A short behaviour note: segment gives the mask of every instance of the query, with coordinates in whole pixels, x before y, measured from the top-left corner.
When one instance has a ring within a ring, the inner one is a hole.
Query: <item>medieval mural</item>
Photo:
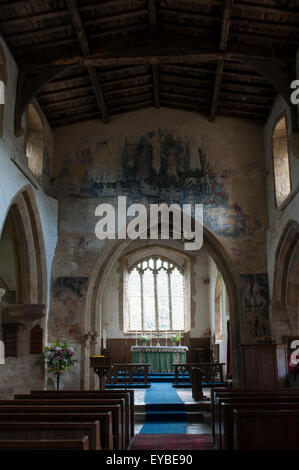
[[[246,326],[246,332],[249,338],[264,338],[265,342],[270,336],[269,311],[268,277],[266,273],[261,273],[259,274],[245,274],[241,275],[243,285],[244,299],[245,304],[244,313],[244,323]]]
[[[219,171],[210,164],[207,156],[195,140],[189,137],[182,138],[173,131],[158,128],[144,133],[138,136],[124,137],[123,142],[117,145],[108,139],[96,140],[83,139],[74,151],[63,161],[56,188],[57,193],[61,196],[84,197],[104,199],[116,197],[120,195],[128,195],[128,203],[145,201],[149,203],[200,203],[204,205],[204,224],[219,235],[226,237],[238,237],[253,238],[258,231],[263,229],[259,220],[252,216],[246,214],[238,204],[230,204],[229,197],[230,171],[226,169]]]

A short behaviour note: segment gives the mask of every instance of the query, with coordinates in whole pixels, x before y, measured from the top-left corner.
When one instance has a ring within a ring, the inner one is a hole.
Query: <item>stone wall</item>
[[[45,281],[45,300],[47,317],[49,312],[49,304],[51,267],[57,240],[57,220],[58,206],[57,201],[46,195],[43,189],[29,172],[27,159],[25,153],[25,134],[17,139],[14,134],[14,116],[16,89],[18,71],[14,60],[5,44],[0,38],[0,44],[6,56],[6,73],[5,104],[3,108],[3,133],[0,139],[0,158],[1,162],[0,183],[0,234],[1,234],[10,206],[21,192],[25,191],[32,202],[33,216],[38,222],[40,230],[37,235],[41,244],[44,248],[44,270],[43,277]],[[12,396],[16,392],[28,392],[30,389],[43,386],[45,378],[43,362],[41,356],[37,357],[29,354],[29,341],[30,337],[29,330],[34,324],[22,324],[19,328],[19,349],[17,358],[7,356],[5,365],[0,365],[0,397]],[[48,161],[52,159],[53,137],[49,126],[46,122],[45,137],[46,146],[45,153]],[[44,342],[47,342],[47,318],[40,322],[44,329]],[[25,171],[21,171],[14,161],[21,165]],[[24,116],[22,125],[26,126],[26,117]],[[1,315],[3,303],[0,307],[0,324],[1,326]],[[28,178],[23,174],[28,170]],[[0,327],[0,338],[2,338],[2,332]]]
[[[117,247],[117,240],[98,240],[95,236],[95,209],[99,203],[111,203],[117,210],[117,195],[127,195],[127,203],[142,203],[147,206],[151,203],[202,203],[204,207],[204,225],[215,235],[230,258],[234,270],[240,274],[266,274],[266,241],[267,217],[262,127],[245,121],[220,117],[212,124],[198,114],[180,111],[148,109],[123,116],[105,126],[97,121],[82,123],[55,130],[55,157],[53,167],[54,184],[51,191],[60,201],[59,238],[52,273],[52,298],[49,331],[51,340],[62,338],[74,341],[84,349],[88,330],[88,317],[95,318],[95,312],[103,310],[103,304],[90,306],[88,298],[91,279],[96,276],[94,265]],[[246,333],[246,322],[240,311],[240,319],[246,340],[255,342],[258,338]],[[118,287],[115,270],[107,280],[106,287]],[[112,316],[117,315],[117,300],[114,294],[110,301]],[[102,325],[98,319],[94,329],[99,337]],[[209,327],[208,315],[207,322],[198,328],[198,333]],[[105,310],[109,312],[109,299],[105,299]],[[136,245],[132,242],[130,249],[135,249]]]

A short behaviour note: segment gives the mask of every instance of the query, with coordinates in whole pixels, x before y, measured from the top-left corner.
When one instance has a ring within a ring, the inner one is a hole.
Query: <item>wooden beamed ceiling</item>
[[[188,110],[206,114],[210,121],[214,121],[217,115],[233,116],[264,123],[278,91],[288,100],[290,83],[295,78],[295,56],[299,41],[299,3],[295,0],[170,0],[37,0],[17,1],[0,0],[0,29],[18,63],[20,70],[16,115],[16,127],[20,130],[21,117],[28,103],[35,96],[53,127],[99,118],[108,123],[110,116],[152,106]]]

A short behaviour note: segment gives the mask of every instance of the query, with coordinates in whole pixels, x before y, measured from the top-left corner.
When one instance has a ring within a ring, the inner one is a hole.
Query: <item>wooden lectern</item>
[[[108,355],[102,355],[100,356],[94,356],[90,357],[90,367],[92,367],[99,378],[99,387],[100,391],[105,390],[105,385],[106,379],[108,376],[113,365],[111,357]]]

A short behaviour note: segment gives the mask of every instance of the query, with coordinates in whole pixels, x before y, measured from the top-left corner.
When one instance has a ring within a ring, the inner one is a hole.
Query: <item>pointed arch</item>
[[[18,290],[18,303],[28,303],[47,304],[47,276],[45,246],[41,222],[39,213],[33,189],[30,185],[26,185],[13,197],[7,211],[5,221],[9,220],[12,228],[18,261],[19,277]],[[4,222],[0,234],[1,235],[5,222]]]
[[[83,364],[82,387],[89,388],[93,386],[93,375],[90,375],[89,358],[90,354],[95,354],[99,352],[100,344],[100,335],[102,316],[101,304],[106,282],[113,266],[126,250],[128,250],[134,240],[116,240],[111,249],[106,246],[103,250],[102,255],[95,265],[94,269],[89,282],[86,300],[85,315],[85,327],[86,337],[91,334],[93,338],[96,337],[96,341],[89,345],[87,341],[85,347],[85,351],[82,351]],[[203,227],[203,246],[207,249],[208,253],[214,260],[221,274],[226,287],[229,301],[231,324],[232,365],[234,385],[240,384],[242,380],[240,357],[239,353],[240,335],[240,323],[242,304],[240,301],[242,289],[240,276],[233,264],[227,252],[213,233],[205,227]]]
[[[273,291],[271,309],[272,331],[276,341],[280,342],[283,340],[283,336],[293,334],[299,334],[299,239],[299,225],[295,220],[290,220],[286,225],[283,231],[276,249],[273,286]]]

